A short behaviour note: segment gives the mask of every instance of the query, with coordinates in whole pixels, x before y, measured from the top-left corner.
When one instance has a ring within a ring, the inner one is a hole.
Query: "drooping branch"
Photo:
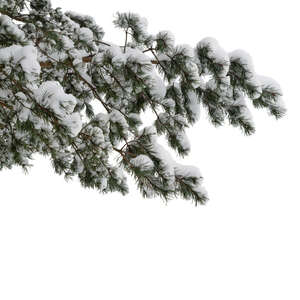
[[[201,103],[214,125],[223,125],[226,120],[232,125],[241,127],[245,133],[252,133],[252,120],[248,110],[246,101],[251,99],[256,108],[267,108],[274,117],[281,117],[285,111],[281,103],[281,90],[275,81],[257,75],[248,56],[241,51],[226,53],[213,38],[204,38],[194,48],[187,45],[176,45],[174,36],[169,31],[161,31],[155,34],[149,33],[146,20],[135,13],[118,13],[114,21],[115,26],[126,33],[124,45],[103,42],[104,31],[92,17],[52,8],[50,0],[25,0],[29,5],[23,5],[24,1],[0,0],[0,25],[1,44],[0,49],[1,64],[0,105],[0,170],[15,165],[28,166],[35,152],[49,155],[56,173],[70,177],[77,176],[84,187],[94,188],[104,193],[117,191],[123,194],[127,193],[126,172],[134,178],[144,197],[160,196],[165,199],[178,196],[204,204],[207,200],[206,190],[202,187],[202,177],[197,167],[179,164],[159,142],[158,135],[166,138],[169,146],[181,156],[187,155],[191,148],[185,129],[198,121]],[[149,127],[143,115],[147,110],[153,113],[154,121]],[[102,104],[98,107],[94,100]],[[118,161],[113,161],[116,153]]]

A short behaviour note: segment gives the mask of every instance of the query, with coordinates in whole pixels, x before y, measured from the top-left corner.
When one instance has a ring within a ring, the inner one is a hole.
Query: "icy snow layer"
[[[131,164],[135,167],[141,170],[141,171],[145,171],[152,170],[154,166],[154,164],[153,162],[148,156],[144,155],[138,155],[138,156],[130,160]]]
[[[17,25],[13,23],[9,17],[5,15],[1,15],[0,18],[0,34],[9,34],[13,36],[20,41],[26,40],[25,39],[25,35],[23,31],[19,29]]]
[[[39,74],[40,72],[40,65],[37,60],[37,50],[34,46],[30,45],[24,46],[14,45],[9,47],[3,48],[0,49],[0,62],[4,63],[8,63],[11,59],[14,64],[18,64],[19,63],[26,74],[28,79],[32,79],[31,75],[34,74]]]
[[[272,78],[260,75],[256,75],[257,79],[263,88],[270,87],[271,87],[276,90],[279,95],[282,95],[282,91],[280,85],[273,79]]]
[[[65,50],[69,50],[74,48],[74,42],[68,37],[64,35],[61,35],[60,37],[63,43],[64,47]]]
[[[240,60],[241,63],[246,67],[249,72],[249,73],[253,74],[255,73],[254,68],[253,62],[251,56],[245,51],[241,49],[237,49],[229,53],[230,59],[233,60]]]
[[[175,51],[176,52],[181,53],[186,57],[191,58],[189,59],[193,59],[194,55],[194,53],[193,49],[190,45],[186,44],[180,44],[182,45],[177,45]]]
[[[141,51],[141,50],[128,47],[127,48],[125,54],[119,45],[112,45],[106,49],[105,50],[105,51],[96,55],[93,60],[94,62],[101,63],[103,59],[103,56],[106,54],[112,58],[112,63],[117,66],[119,66],[127,63],[128,62],[134,63],[138,63],[142,65],[146,64],[151,65],[151,61],[150,57],[149,57]]]
[[[125,118],[119,111],[116,110],[112,111],[109,115],[109,120],[114,123],[118,123],[122,128],[126,130],[127,128],[128,130],[128,124]]]
[[[148,74],[151,76],[146,78],[147,84],[149,87],[150,88],[149,91],[152,97],[156,100],[160,100],[164,98],[166,94],[166,88],[164,83],[160,76],[159,77],[155,71],[152,71],[154,72]]]
[[[82,127],[82,123],[81,116],[79,112],[76,112],[69,115],[66,115],[64,119],[62,120],[62,124],[68,127],[73,137],[77,135],[80,131]]]
[[[81,129],[82,125],[80,114],[76,112],[73,112],[77,101],[73,95],[65,93],[62,87],[58,82],[54,81],[49,81],[42,83],[38,89],[34,90],[34,94],[37,101],[40,105],[46,108],[50,108],[57,116],[61,120],[62,124],[68,127],[72,135],[75,136],[78,134]]]
[[[190,116],[191,114],[191,118],[194,122],[198,120],[199,120],[200,114],[200,103],[198,99],[198,97],[194,91],[190,91],[189,89],[188,93],[188,97],[189,101],[187,101],[186,105],[189,111]]]
[[[80,40],[84,41],[89,42],[93,40],[93,33],[90,29],[85,27],[80,27],[82,28],[78,28],[78,33]]]
[[[197,44],[197,48],[207,48],[208,50],[208,54],[207,52],[208,57],[212,59],[216,62],[222,64],[222,69],[220,69],[220,74],[218,75],[225,76],[226,76],[228,72],[229,68],[229,57],[225,50],[223,50],[220,46],[217,40],[211,37],[207,37],[203,39]]]
[[[178,141],[179,142],[181,147],[185,152],[189,152],[191,149],[190,141],[189,141],[188,137],[184,131],[179,131],[178,133],[177,131],[176,137]]]

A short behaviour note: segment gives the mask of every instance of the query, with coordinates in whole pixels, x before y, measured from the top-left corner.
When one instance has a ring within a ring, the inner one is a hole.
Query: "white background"
[[[166,205],[161,199],[143,199],[132,185],[130,195],[123,197],[117,194],[103,195],[91,190],[83,190],[77,181],[67,183],[52,171],[48,161],[37,157],[35,165],[27,176],[17,169],[0,172],[1,191],[0,206],[0,299],[61,300],[93,299],[114,300],[126,299],[135,300],[220,300],[300,299],[299,188],[299,117],[300,111],[299,86],[300,22],[297,1],[229,1],[135,1],[131,0],[105,1],[86,0],[77,2],[56,0],[52,3],[65,9],[92,15],[106,32],[105,40],[123,44],[123,36],[112,25],[113,13],[135,11],[149,20],[149,32],[155,33],[161,30],[170,30],[175,34],[177,43],[187,43],[193,46],[205,36],[214,36],[228,52],[240,47],[250,53],[259,74],[273,77],[281,84],[288,113],[284,119],[275,122],[265,111],[254,111],[257,130],[255,136],[245,137],[238,129],[230,127],[213,128],[203,112],[200,120],[189,132],[193,151],[185,161],[199,167],[204,177],[210,200],[207,205],[195,207],[192,203],[177,198]]]

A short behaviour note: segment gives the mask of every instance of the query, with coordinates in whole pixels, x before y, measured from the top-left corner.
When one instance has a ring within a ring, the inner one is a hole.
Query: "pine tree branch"
[[[89,87],[92,91],[96,99],[98,99],[104,107],[108,113],[112,111],[111,110],[108,106],[102,99],[98,93],[95,87],[85,79],[75,67],[70,59],[68,59],[70,65],[74,71],[78,76],[80,80],[82,80],[85,84],[89,86]]]
[[[23,23],[29,23],[29,21],[27,20],[22,19],[25,17],[26,19],[28,16],[29,15],[24,15],[20,14],[17,16],[12,15],[11,13],[0,8],[0,13],[9,17],[10,17],[10,18]]]
[[[119,153],[123,159],[125,162],[126,160],[127,166],[128,164],[133,171],[134,167],[130,161],[126,156],[125,152],[121,150],[114,147],[113,150]],[[143,179],[144,177],[150,185],[151,186],[155,189],[154,190],[158,188],[159,189],[160,189],[162,188],[158,186],[153,183],[151,179],[147,176],[146,175],[142,175]],[[134,171],[133,172],[134,174]]]
[[[167,75],[167,72],[163,65],[161,63],[156,54],[157,53],[155,53],[153,48],[150,49],[150,50],[153,55],[155,58],[158,65],[160,65],[160,66],[163,70],[166,75]]]
[[[149,95],[146,90],[144,94],[143,92],[142,94],[145,99],[145,95],[146,95],[146,99],[155,115],[156,115],[157,119],[159,122],[166,130],[170,135],[172,134],[168,128],[161,120],[158,113],[157,112],[155,108],[155,105],[153,104],[153,100],[152,100],[150,95]],[[143,86],[145,86],[145,83],[143,79],[137,76],[135,72],[133,72],[129,67],[128,69],[132,73],[137,80],[142,83]]]
[[[2,20],[2,42],[0,71],[2,96],[0,100],[0,156],[0,169],[17,165],[26,168],[35,153],[49,155],[56,173],[69,177],[78,175],[82,186],[95,188],[104,193],[115,191],[126,193],[127,185],[121,167],[134,178],[141,192],[147,197],[158,195],[166,199],[175,196],[194,200],[196,205],[207,201],[206,194],[201,188],[201,177],[198,171],[192,167],[182,165],[167,157],[169,153],[156,143],[157,134],[165,136],[171,148],[176,149],[179,155],[185,155],[190,148],[184,129],[198,119],[199,106],[203,104],[214,124],[222,125],[226,117],[232,126],[240,126],[246,133],[251,130],[251,120],[243,96],[253,99],[254,106],[268,108],[273,115],[280,117],[285,109],[281,105],[281,89],[272,79],[257,77],[251,67],[251,59],[242,53],[230,54],[223,50],[213,38],[204,39],[197,44],[196,52],[192,52],[188,47],[175,45],[173,36],[170,32],[148,33],[145,20],[133,13],[118,14],[114,24],[125,33],[125,44],[118,46],[101,41],[105,32],[91,17],[72,12],[66,13],[52,7],[48,0],[0,1],[0,13]],[[153,111],[155,121],[150,128],[145,127],[141,133],[139,126],[145,125],[142,113],[147,110]],[[204,88],[200,83],[201,76],[206,82],[206,72],[211,75]],[[117,153],[118,165],[111,163],[109,159],[114,158]],[[94,105],[97,100],[103,105]],[[36,68],[37,61],[42,69]],[[84,114],[88,120],[83,122]]]
[[[128,29],[129,31],[128,27],[125,34],[125,40],[124,49],[124,53],[126,53],[127,42],[128,34]]]

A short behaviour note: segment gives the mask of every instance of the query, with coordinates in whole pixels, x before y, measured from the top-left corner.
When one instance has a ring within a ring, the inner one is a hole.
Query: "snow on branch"
[[[201,40],[193,46],[183,44],[177,45],[173,34],[165,30],[153,34],[148,32],[148,21],[137,14],[118,12],[113,21],[116,28],[124,31],[124,39],[116,43],[104,40],[104,31],[92,17],[70,11],[64,12],[59,8],[53,8],[50,0],[0,0],[0,169],[7,168],[17,165],[27,170],[35,153],[40,153],[49,157],[56,173],[62,174],[68,179],[76,176],[84,187],[97,189],[100,193],[119,192],[126,195],[128,189],[126,173],[134,177],[138,188],[145,197],[159,196],[167,200],[179,197],[202,204],[209,198],[202,184],[203,180],[198,168],[178,163],[172,154],[158,142],[159,136],[165,139],[167,145],[183,158],[191,152],[191,143],[188,137],[188,128],[198,121],[204,110],[215,127],[227,124],[240,128],[246,136],[255,133],[254,115],[248,105],[252,103],[255,108],[263,108],[278,119],[285,114],[281,88],[273,79],[256,74],[251,57],[245,51],[237,50],[227,53],[214,38],[208,37]]]

